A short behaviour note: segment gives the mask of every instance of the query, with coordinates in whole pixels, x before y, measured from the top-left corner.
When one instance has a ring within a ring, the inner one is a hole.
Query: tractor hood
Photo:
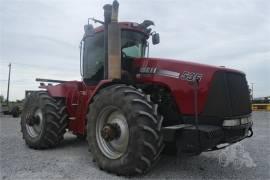
[[[234,79],[239,79],[239,81],[234,80],[238,85],[240,81],[246,84],[245,74],[243,72],[223,67],[219,67],[190,62],[183,61],[179,60],[175,60],[154,58],[139,58],[134,60],[134,64],[133,65],[136,76],[136,81],[139,83],[148,84],[156,84],[165,87],[170,90],[172,94],[176,100],[180,110],[181,106],[181,112],[185,114],[194,114],[194,102],[189,98],[194,96],[194,83],[192,83],[195,79],[199,80],[198,95],[198,107],[199,113],[203,112],[206,102],[211,86],[215,86],[213,81],[220,81],[215,80],[218,75],[220,79],[233,76]],[[221,83],[226,84],[226,81]]]
[[[216,66],[209,65],[191,62],[186,61],[169,59],[153,58],[139,58],[135,60],[135,67],[145,68],[149,67],[154,68],[171,71],[173,72],[177,72],[181,74],[181,72],[187,71],[195,73],[198,73],[203,75],[207,74],[211,74],[215,72],[220,70],[223,71],[227,71],[244,74],[243,72],[237,70],[231,69],[221,66],[220,67]]]
[[[142,77],[150,77],[154,78],[165,77],[170,79],[165,79],[169,81],[172,79],[170,78],[176,79],[180,81],[191,82],[195,80],[195,79],[199,79],[200,82],[204,84],[206,83],[210,83],[214,73],[218,71],[228,72],[240,74],[245,75],[243,72],[236,70],[223,67],[214,66],[191,62],[190,62],[179,60],[163,59],[155,58],[137,58],[139,59],[135,59],[134,64],[136,74],[137,73],[136,77],[138,80]]]

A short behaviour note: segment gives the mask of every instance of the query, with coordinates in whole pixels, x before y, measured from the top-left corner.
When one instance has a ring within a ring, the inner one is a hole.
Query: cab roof
[[[133,22],[120,22],[117,24],[119,24],[121,29],[126,29],[135,31],[143,33],[147,36],[149,36],[149,35],[146,30],[146,29],[141,26],[140,25],[140,24]],[[103,26],[99,26],[94,29],[95,30],[95,34],[96,33],[104,31],[104,26],[102,25]]]

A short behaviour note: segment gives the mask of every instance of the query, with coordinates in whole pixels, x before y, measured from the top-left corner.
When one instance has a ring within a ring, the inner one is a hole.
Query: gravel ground
[[[2,179],[8,179],[12,180],[19,179],[94,179],[124,179],[117,176],[106,173],[98,169],[92,161],[92,156],[88,151],[87,142],[78,140],[74,136],[67,134],[63,143],[57,148],[49,150],[34,150],[27,148],[23,140],[20,131],[19,118],[12,118],[8,116],[0,115],[0,141],[1,145],[0,149],[1,157],[0,161],[1,167],[0,171]],[[146,179],[270,179],[270,112],[257,112],[253,113],[254,129],[254,136],[250,139],[246,139],[241,142],[226,149],[213,152],[202,153],[200,156],[179,158],[175,157],[162,155],[161,159],[157,165],[151,172],[144,176],[139,178]]]

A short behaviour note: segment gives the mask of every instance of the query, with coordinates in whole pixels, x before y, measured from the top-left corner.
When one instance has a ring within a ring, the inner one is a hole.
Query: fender
[[[75,120],[70,122],[70,129],[76,134],[85,134],[86,132],[86,125],[87,121],[86,117],[89,109],[89,106],[93,100],[95,95],[98,94],[99,91],[104,88],[114,84],[124,84],[122,83],[128,84],[125,82],[123,82],[119,80],[102,80],[95,86],[90,86],[82,82],[86,92],[81,98],[82,102],[79,103],[80,105],[77,111],[77,115]]]
[[[65,103],[67,108],[67,110],[69,117],[70,122],[69,123],[69,129],[75,134],[79,134],[83,135],[85,132],[86,116],[88,112],[89,108],[89,104],[93,101],[93,97],[102,89],[110,85],[114,84],[123,83],[123,82],[115,80],[101,80],[98,84],[94,86],[92,85],[88,85],[81,81],[67,81],[67,82],[55,85],[42,85],[38,88],[46,89],[48,91],[49,95],[55,98],[61,98],[65,99]]]

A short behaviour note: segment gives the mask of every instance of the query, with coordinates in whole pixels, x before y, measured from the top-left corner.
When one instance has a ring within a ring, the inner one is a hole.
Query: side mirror
[[[88,24],[84,26],[85,36],[94,36],[94,34],[95,32],[92,24]]]
[[[160,38],[159,33],[154,33],[152,36],[152,41],[153,45],[155,45],[160,43]]]

